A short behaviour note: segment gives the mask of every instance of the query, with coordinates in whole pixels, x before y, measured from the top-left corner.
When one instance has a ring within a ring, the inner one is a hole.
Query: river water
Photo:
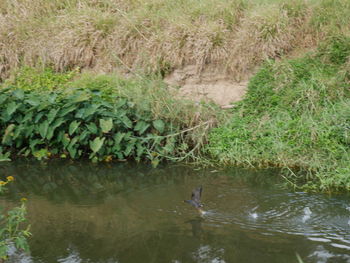
[[[171,262],[175,263],[186,262],[297,262],[297,253],[304,262],[350,262],[350,197],[345,195],[332,196],[288,191],[280,187],[281,181],[278,170],[262,170],[228,169],[222,170],[202,169],[181,165],[167,165],[156,168],[134,163],[102,164],[95,165],[88,162],[75,163],[57,161],[48,163],[30,162],[0,163],[0,175],[4,177],[11,175],[15,177],[6,196],[1,199],[2,206],[12,206],[18,203],[19,198],[27,197],[28,219],[31,226],[30,254],[24,254],[13,250],[10,262],[104,262],[108,263],[117,262]],[[200,214],[192,207],[182,201],[190,198],[192,188],[203,185],[202,201],[206,213]]]

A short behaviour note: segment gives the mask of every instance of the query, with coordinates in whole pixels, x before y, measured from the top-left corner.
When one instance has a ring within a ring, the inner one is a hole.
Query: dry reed
[[[349,34],[350,6],[347,0],[328,0],[316,1],[258,0],[128,0],[2,0],[0,4],[0,80],[9,76],[10,72],[23,65],[36,66],[50,66],[59,71],[63,71],[77,67],[92,69],[102,72],[109,72],[122,69],[128,71],[137,69],[146,72],[164,71],[190,64],[196,65],[199,72],[206,64],[215,64],[219,69],[227,70],[235,79],[248,74],[258,65],[268,58],[278,58],[301,48],[311,48],[328,35],[336,31]]]

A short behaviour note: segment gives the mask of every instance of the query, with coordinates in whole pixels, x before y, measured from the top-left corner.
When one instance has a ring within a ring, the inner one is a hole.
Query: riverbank
[[[4,1],[0,2],[0,59],[1,103],[0,134],[1,138],[0,161],[18,157],[53,158],[89,158],[94,161],[128,160],[149,160],[155,165],[164,160],[175,161],[202,161],[209,158],[209,163],[217,165],[276,166],[283,168],[287,179],[295,187],[324,192],[350,190],[349,146],[349,104],[350,4],[348,0],[296,1],[268,0],[206,1],[159,1],[155,0],[93,1],[76,0],[56,1],[39,0],[25,1]],[[224,110],[210,100],[228,107],[234,109]]]
[[[350,190],[350,69],[349,65],[350,45],[350,38],[339,36],[330,39],[319,47],[317,51],[300,58],[282,60],[278,62],[268,60],[255,76],[251,78],[246,96],[233,110],[233,116],[226,123],[211,132],[207,149],[214,159],[224,164],[234,164],[248,166],[278,166],[286,169],[288,178],[296,184],[302,184],[304,189],[325,191]],[[293,168],[297,168],[300,173],[292,172]]]

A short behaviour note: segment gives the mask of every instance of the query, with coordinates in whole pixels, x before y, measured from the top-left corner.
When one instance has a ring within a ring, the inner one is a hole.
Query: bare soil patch
[[[242,99],[246,91],[248,81],[244,80],[239,82],[235,81],[228,73],[223,70],[220,70],[212,66],[207,67],[199,72],[197,67],[194,65],[188,65],[184,67],[176,69],[163,80],[170,85],[179,87],[179,91],[180,95],[195,101],[199,101],[203,100],[208,101],[212,101],[224,108],[229,108],[233,103]]]

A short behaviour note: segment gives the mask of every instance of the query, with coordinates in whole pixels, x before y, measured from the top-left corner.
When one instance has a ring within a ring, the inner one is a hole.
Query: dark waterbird
[[[188,203],[193,206],[201,213],[205,212],[201,209],[203,206],[203,205],[200,200],[201,198],[202,190],[202,186],[199,186],[192,191],[191,200],[184,200],[184,202]]]

